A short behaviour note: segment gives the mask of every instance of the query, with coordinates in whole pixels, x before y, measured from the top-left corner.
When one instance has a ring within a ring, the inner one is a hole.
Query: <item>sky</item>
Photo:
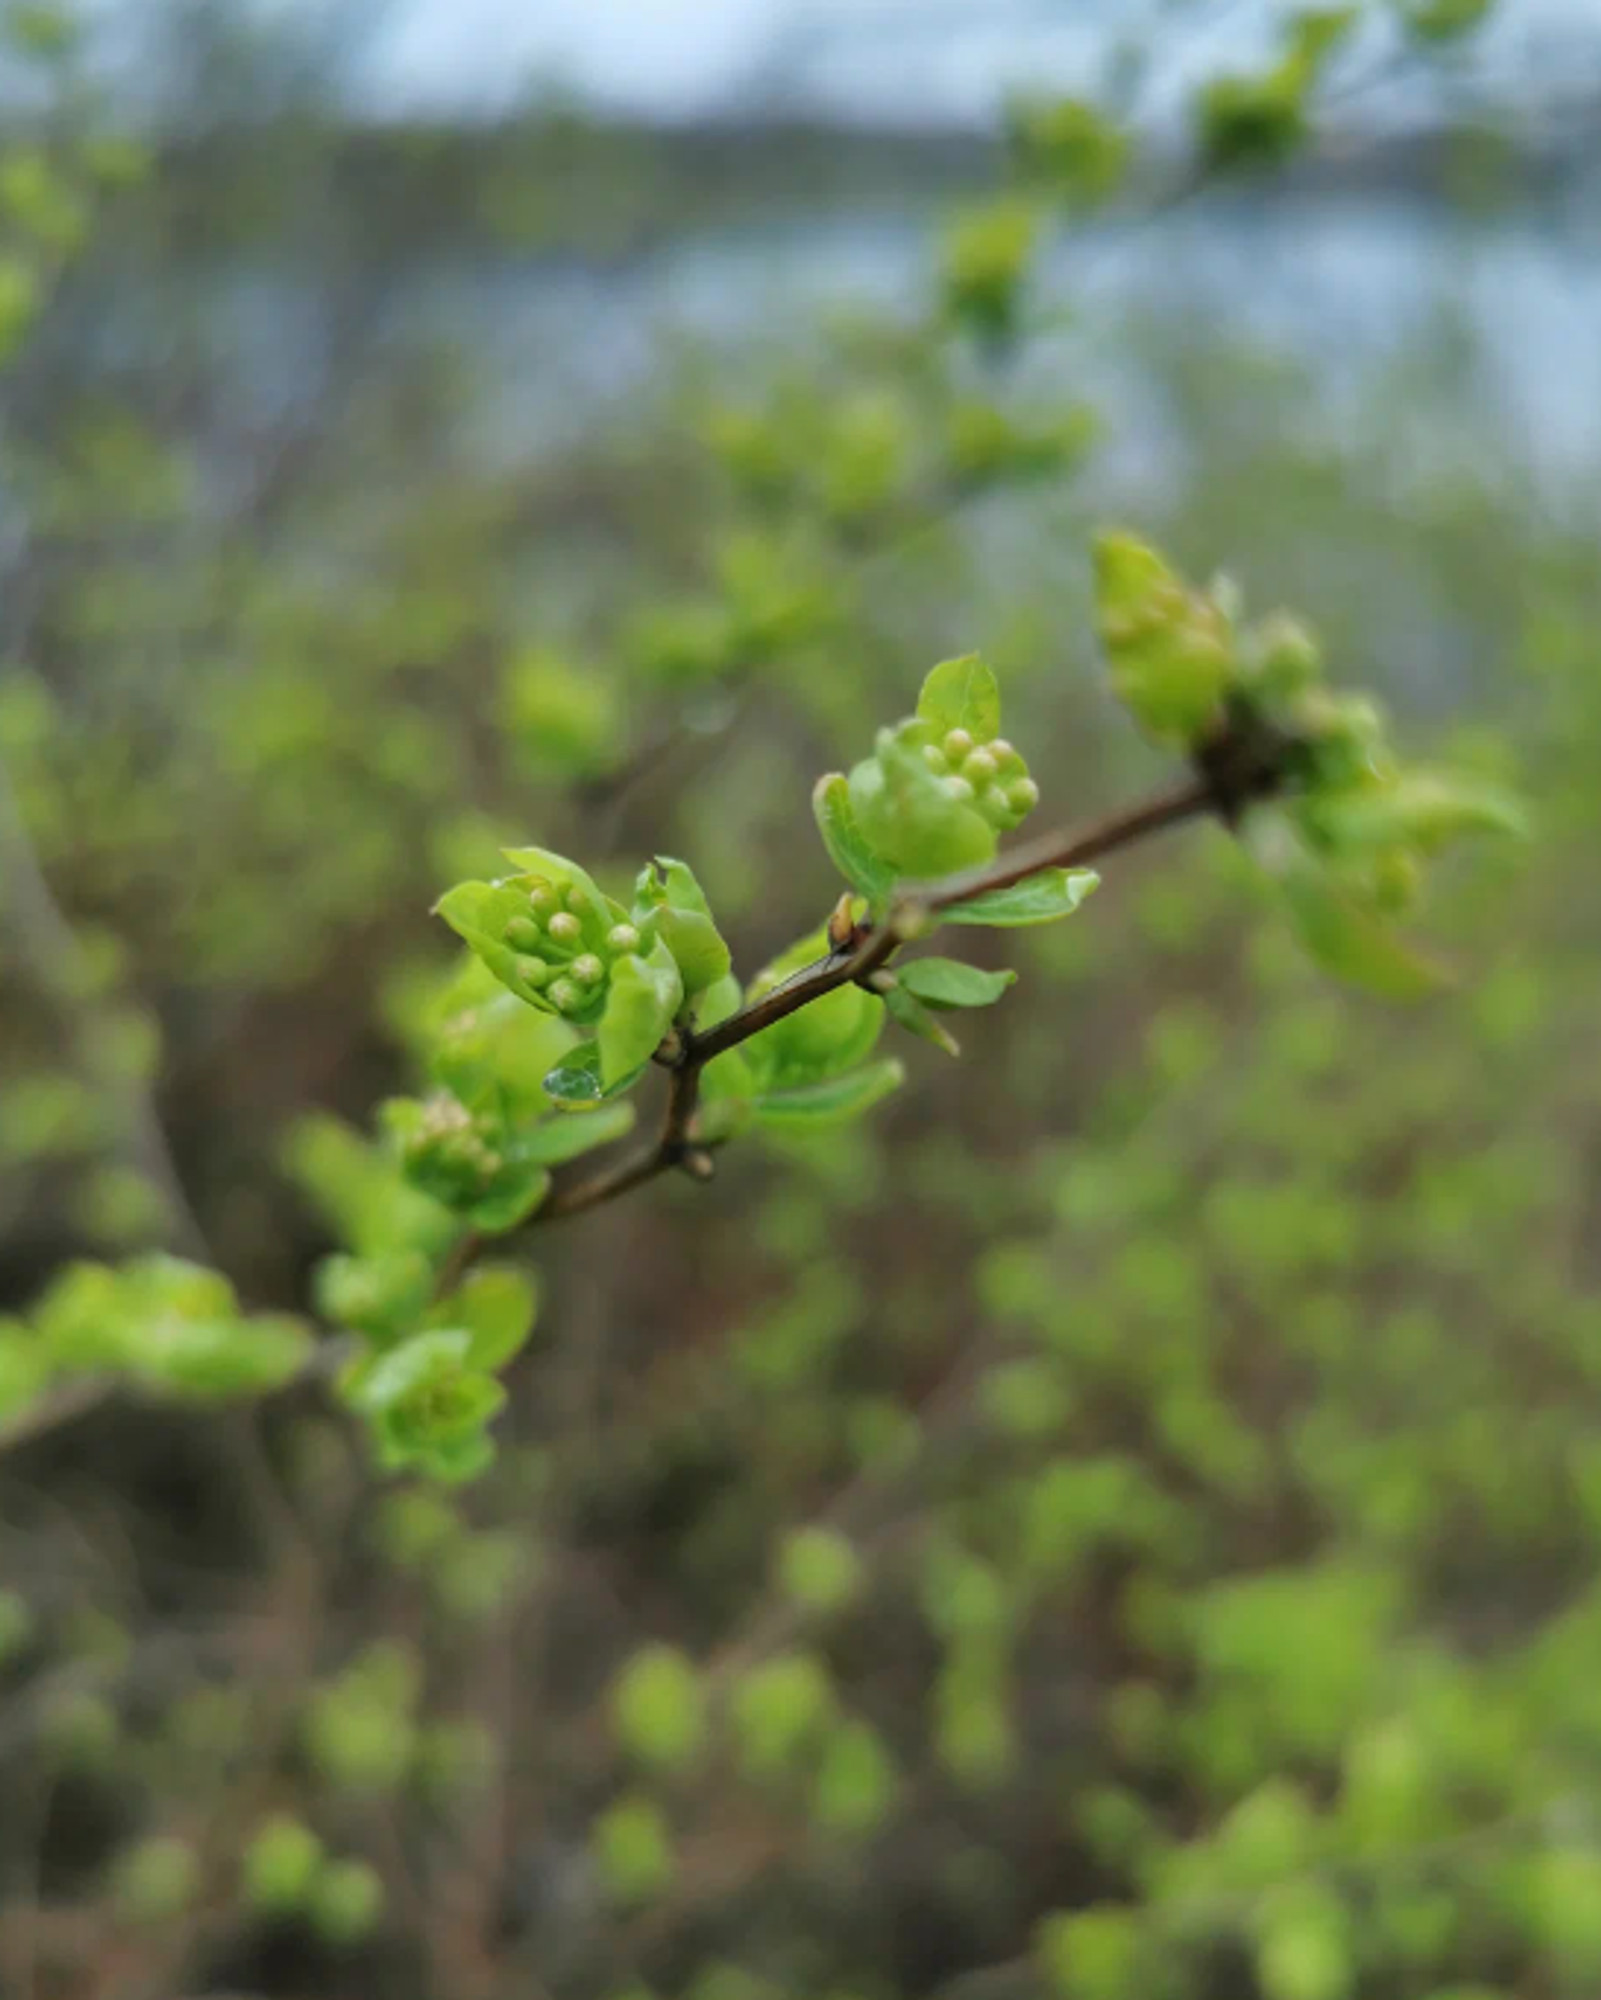
[[[1120,37],[1134,30],[1159,51],[1174,87],[1217,65],[1249,61],[1263,47],[1275,0],[384,0],[384,16],[365,56],[362,95],[386,107],[495,109],[542,80],[596,103],[667,117],[688,117],[767,102],[797,103],[838,115],[897,120],[984,120],[1008,88],[1035,80],[1066,89],[1093,80]],[[1525,60],[1556,37],[1571,40],[1588,28],[1601,49],[1601,0],[1499,0],[1493,47],[1509,65]]]

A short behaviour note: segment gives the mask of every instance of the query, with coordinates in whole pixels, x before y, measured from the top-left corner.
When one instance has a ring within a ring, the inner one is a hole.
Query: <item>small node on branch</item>
[[[836,953],[842,953],[850,949],[857,941],[858,933],[853,907],[853,897],[849,891],[841,895],[828,920],[827,937],[831,950]]]
[[[691,1178],[700,1183],[708,1182],[715,1176],[716,1164],[714,1156],[710,1150],[701,1146],[690,1146],[683,1151],[678,1162],[682,1170]]]
[[[1209,788],[1215,812],[1231,830],[1236,828],[1247,807],[1283,789],[1288,777],[1296,743],[1245,701],[1231,701],[1224,724],[1193,751],[1194,768]]]

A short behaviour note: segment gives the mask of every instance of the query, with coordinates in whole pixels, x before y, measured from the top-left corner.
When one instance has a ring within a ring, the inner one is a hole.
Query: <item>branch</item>
[[[925,884],[907,883],[883,923],[857,925],[836,948],[701,1034],[680,1030],[656,1057],[672,1076],[662,1127],[652,1142],[608,1167],[557,1189],[528,1222],[531,1229],[599,1207],[675,1168],[708,1180],[714,1167],[710,1146],[697,1141],[694,1126],[701,1074],[710,1062],[834,991],[852,984],[865,985],[905,945],[925,933],[929,919],[984,894],[1006,889],[1047,870],[1086,866],[1172,826],[1213,813],[1232,827],[1247,804],[1280,788],[1286,776],[1287,742],[1236,717],[1195,758],[1195,774],[1183,783],[1084,827],[1060,831],[1013,850],[987,865]],[[461,1240],[440,1281],[441,1292],[453,1285],[482,1246],[475,1232]]]

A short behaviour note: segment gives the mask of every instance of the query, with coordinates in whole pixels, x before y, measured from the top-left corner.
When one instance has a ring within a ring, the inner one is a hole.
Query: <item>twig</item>
[[[883,922],[860,924],[835,948],[704,1032],[678,1029],[656,1057],[673,1079],[661,1129],[645,1147],[555,1192],[529,1220],[530,1228],[586,1212],[678,1168],[704,1181],[714,1168],[711,1145],[696,1136],[695,1121],[701,1075],[709,1063],[845,985],[867,985],[901,947],[922,935],[931,919],[979,896],[999,892],[1052,869],[1083,867],[1167,828],[1213,813],[1232,828],[1247,805],[1283,787],[1294,745],[1247,714],[1233,715],[1196,754],[1191,778],[1136,805],[1079,828],[1063,830],[1013,850],[991,863],[928,883],[906,883]],[[469,1232],[457,1245],[439,1282],[441,1294],[453,1287],[483,1245],[477,1232]]]

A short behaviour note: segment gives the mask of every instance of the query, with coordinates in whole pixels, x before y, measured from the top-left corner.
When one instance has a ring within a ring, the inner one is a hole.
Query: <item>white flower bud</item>
[[[938,745],[929,744],[922,747],[922,755],[930,770],[937,776],[945,776],[949,769],[949,761]]]
[[[963,774],[977,790],[982,790],[996,778],[998,766],[994,757],[989,750],[981,748],[974,750],[966,759],[962,768]]]
[[[1013,780],[1006,788],[1006,796],[1013,812],[1021,817],[1032,811],[1039,803],[1041,794],[1038,784],[1031,778],[1026,776]]]
[[[528,895],[530,904],[536,915],[546,918],[560,907],[558,894],[553,884],[543,878],[537,878],[529,887]]]
[[[506,943],[515,951],[535,954],[539,952],[543,939],[539,924],[533,918],[519,916],[507,921],[504,933]]]
[[[970,733],[964,729],[957,728],[950,731],[943,740],[943,748],[945,755],[953,765],[960,765],[973,750],[974,742]]]
[[[581,940],[582,926],[578,917],[568,911],[560,911],[550,918],[548,928],[552,941],[563,946],[575,945]]]
[[[619,955],[632,953],[638,950],[640,942],[639,931],[630,923],[619,923],[611,929],[607,937],[607,945],[612,952]]]
[[[605,966],[599,956],[593,953],[585,953],[573,960],[570,970],[571,977],[581,985],[587,987],[598,985],[605,978]]]
[[[948,796],[960,803],[967,804],[974,800],[975,794],[973,786],[964,776],[953,774],[941,781]]]
[[[587,996],[572,979],[564,977],[555,980],[548,990],[548,998],[557,1009],[564,1014],[574,1012],[585,1003]]]

